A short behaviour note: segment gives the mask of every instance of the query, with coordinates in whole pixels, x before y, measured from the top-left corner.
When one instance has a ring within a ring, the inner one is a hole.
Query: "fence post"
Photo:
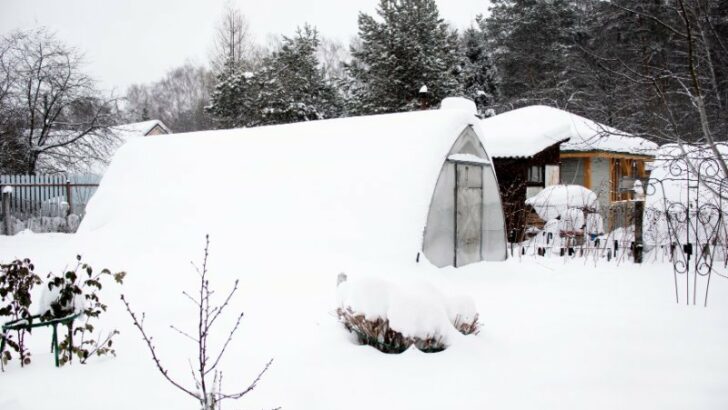
[[[73,213],[72,209],[73,205],[72,196],[71,182],[67,178],[66,183],[66,199],[68,204],[68,208],[66,216],[67,217],[72,213]]]
[[[635,231],[634,254],[634,263],[642,263],[643,249],[643,225],[644,203],[645,203],[643,199],[634,201],[634,215]]]
[[[10,200],[13,192],[12,185],[8,185],[2,188],[2,204],[3,226],[3,231],[5,235],[12,235],[11,228]]]

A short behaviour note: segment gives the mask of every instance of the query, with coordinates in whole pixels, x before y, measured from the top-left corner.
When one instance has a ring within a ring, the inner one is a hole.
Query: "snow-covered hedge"
[[[413,345],[425,352],[434,352],[444,350],[448,345],[449,339],[456,330],[464,334],[476,334],[479,329],[478,315],[473,300],[466,296],[447,297],[432,286],[423,282],[410,282],[402,285],[376,278],[362,278],[345,281],[338,286],[338,302],[337,315],[347,329],[355,334],[360,343],[370,345],[386,353],[400,353]]]

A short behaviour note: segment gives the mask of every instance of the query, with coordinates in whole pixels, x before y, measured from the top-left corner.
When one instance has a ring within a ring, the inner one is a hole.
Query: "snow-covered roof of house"
[[[571,137],[568,124],[557,121],[549,121],[549,113],[542,111],[540,106],[533,106],[507,112],[479,121],[479,127],[483,137],[482,141],[488,152],[493,158],[526,158],[531,157],[552,146],[567,141]]]
[[[561,143],[560,152],[588,152],[597,151],[649,156],[654,156],[658,145],[641,137],[635,137],[616,129],[559,109],[546,106],[537,105],[512,110],[481,121],[480,126],[484,138],[483,143],[492,157],[530,157],[555,144]]]
[[[148,135],[154,128],[158,126],[163,129],[167,133],[171,133],[170,129],[160,120],[148,120],[141,122],[117,125],[111,128],[112,130],[119,139],[125,142],[130,138]]]
[[[463,130],[478,119],[472,114],[457,110],[426,111],[317,121],[285,125],[164,135],[131,140],[117,151],[95,195],[89,203],[80,231],[96,231],[119,237],[137,237],[139,230],[156,233],[147,237],[149,241],[201,238],[208,232],[215,241],[225,241],[239,247],[241,253],[251,257],[276,259],[291,254],[308,255],[319,260],[354,254],[379,261],[388,255],[411,262],[420,250],[431,198],[442,166],[454,142]]]

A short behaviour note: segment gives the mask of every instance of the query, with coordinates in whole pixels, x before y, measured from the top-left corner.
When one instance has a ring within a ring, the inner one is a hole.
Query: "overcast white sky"
[[[14,29],[47,26],[54,30],[61,40],[85,53],[89,72],[106,88],[114,88],[121,93],[129,84],[153,81],[160,78],[169,69],[186,61],[207,62],[215,24],[219,19],[226,0],[0,0],[0,35]],[[234,0],[249,20],[252,30],[262,43],[268,34],[291,34],[297,26],[307,22],[316,26],[324,37],[337,38],[347,41],[357,33],[357,18],[359,10],[373,15],[379,0]],[[488,0],[437,0],[442,17],[457,28],[468,27],[476,14],[487,12]]]

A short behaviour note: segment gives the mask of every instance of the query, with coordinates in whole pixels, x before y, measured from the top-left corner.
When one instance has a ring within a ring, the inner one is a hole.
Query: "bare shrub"
[[[402,353],[413,345],[423,352],[431,353],[443,351],[447,347],[441,335],[429,335],[425,338],[415,337],[406,337],[400,332],[391,328],[388,319],[379,318],[375,320],[367,320],[364,314],[355,312],[350,307],[337,309],[337,315],[347,330],[353,333],[357,336],[359,343],[371,346],[385,353]]]
[[[215,291],[211,288],[208,275],[207,262],[209,254],[209,236],[206,236],[203,262],[201,268],[194,267],[199,277],[199,288],[192,293],[183,292],[184,296],[195,306],[195,316],[199,318],[193,332],[188,332],[173,326],[169,326],[183,337],[196,345],[197,355],[193,369],[191,360],[190,362],[193,385],[190,386],[178,381],[178,376],[170,374],[160,360],[157,347],[153,344],[153,338],[144,326],[145,313],[136,314],[123,294],[120,298],[125,305],[134,325],[140,333],[148,349],[157,368],[166,380],[181,391],[194,398],[203,410],[219,410],[223,401],[240,399],[254,389],[264,374],[272,364],[272,359],[268,361],[256,377],[248,386],[232,392],[226,392],[222,390],[222,383],[223,373],[218,367],[243,318],[243,312],[239,312],[234,325],[228,332],[224,343],[216,349],[209,345],[209,338],[216,327],[212,328],[216,321],[227,307],[238,289],[239,281],[235,280],[233,287],[219,304],[214,303],[212,297]]]
[[[461,333],[465,335],[470,335],[472,334],[477,335],[480,331],[481,325],[479,322],[479,315],[475,313],[475,316],[469,321],[464,319],[461,315],[457,315],[452,325]]]

